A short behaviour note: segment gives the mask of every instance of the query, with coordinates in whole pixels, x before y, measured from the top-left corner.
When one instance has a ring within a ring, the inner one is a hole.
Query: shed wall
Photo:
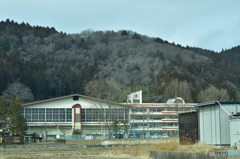
[[[218,104],[216,105],[208,105],[199,107],[199,135],[200,141],[205,143],[208,144],[212,144],[218,146],[230,146],[230,131],[229,114],[234,114],[240,111],[240,105],[238,104],[224,104],[220,105],[227,111],[224,111]]]
[[[194,143],[198,142],[198,116],[197,112],[187,112],[189,113],[185,113],[179,114],[179,136],[180,144],[184,144],[182,145],[189,144],[196,144]]]

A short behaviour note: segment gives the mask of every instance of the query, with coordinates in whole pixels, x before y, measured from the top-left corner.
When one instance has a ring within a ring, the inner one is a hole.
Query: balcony
[[[146,120],[148,119],[143,120],[139,119],[132,119],[131,118],[130,123],[178,123],[178,119],[165,119],[159,120],[161,119],[157,120],[150,119]]]
[[[156,127],[150,127],[144,126],[146,127],[140,126],[138,127],[131,127],[130,130],[139,131],[154,131],[167,130],[167,131],[170,130],[168,131],[173,130],[178,130],[178,127],[176,126],[170,126]]]
[[[153,115],[177,115],[177,111],[164,111],[160,112],[131,112],[130,115],[146,115],[144,116],[148,115],[150,116]]]

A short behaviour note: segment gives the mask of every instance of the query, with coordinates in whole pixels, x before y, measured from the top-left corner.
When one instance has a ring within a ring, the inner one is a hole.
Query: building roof
[[[196,110],[189,110],[191,111],[186,111],[178,112],[178,114],[182,114],[195,113],[198,111]]]
[[[173,104],[165,103],[126,103],[127,105],[140,107],[177,107],[175,106],[182,107],[191,107],[195,105],[197,103],[189,103],[181,104],[177,103]]]
[[[2,120],[1,121],[0,119],[0,124],[2,124],[6,122]]]
[[[125,107],[129,107],[130,106],[126,104],[122,104],[109,101],[95,98],[91,97],[78,94],[73,94],[71,95],[63,96],[49,99],[45,100],[37,101],[29,103],[22,104],[21,106],[26,106],[34,104],[44,103],[47,102],[54,101],[67,98],[76,96],[87,99],[93,100],[95,101],[107,103],[121,106]]]
[[[240,101],[211,101],[213,102],[208,102],[200,103],[193,106],[198,107],[213,105],[219,105],[219,103],[222,104],[240,104]]]
[[[4,135],[9,134],[9,132],[4,130],[5,131],[0,132],[0,134]]]

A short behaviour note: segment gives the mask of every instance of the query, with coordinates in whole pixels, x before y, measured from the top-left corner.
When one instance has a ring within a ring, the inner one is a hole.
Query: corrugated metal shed
[[[199,138],[200,142],[203,142],[207,144],[211,144],[217,146],[230,146],[230,127],[229,118],[231,114],[235,114],[240,111],[240,102],[221,102],[215,101],[217,102],[213,102],[203,103],[195,105],[198,109],[199,134]]]
[[[189,112],[179,113],[179,138],[180,144],[185,145],[192,144],[196,144],[194,143],[198,142],[198,112],[196,111],[191,111]]]

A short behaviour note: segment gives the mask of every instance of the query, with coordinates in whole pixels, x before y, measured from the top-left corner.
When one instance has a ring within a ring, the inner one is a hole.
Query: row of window
[[[24,115],[27,122],[72,122],[72,109],[70,108],[24,108]],[[116,109],[100,108],[101,109],[91,108],[83,108],[81,113],[82,115],[82,122],[100,122],[116,120],[128,120],[129,113],[127,109],[120,108]],[[153,120],[172,119],[177,119],[177,116],[147,116],[135,115],[130,117],[132,118],[130,119],[139,120],[144,120],[148,119]],[[162,108],[150,108],[149,110],[158,112],[159,110],[160,112]],[[134,110],[140,111],[147,110],[143,108],[138,108]]]
[[[187,111],[192,110],[192,108],[180,107],[173,107],[175,108],[171,107],[173,108],[135,108],[131,109],[131,112],[134,113],[148,113],[155,112],[170,111]]]
[[[24,115],[27,122],[72,122],[72,109],[58,108],[24,108]]]
[[[72,109],[70,108],[64,109],[66,108],[24,108],[24,115],[27,122],[72,122]],[[81,116],[82,114],[82,122],[100,122],[116,120],[128,120],[128,115],[129,113],[127,109],[107,109],[85,108],[86,109],[82,109]]]
[[[131,124],[131,128],[147,127],[177,127],[178,125],[179,124],[168,123],[154,124],[140,123],[142,124],[138,123],[134,123],[136,124]]]
[[[178,119],[178,117],[176,116],[150,116],[146,117],[148,116],[134,115],[136,116],[131,116],[131,119],[136,120],[149,120],[147,119],[151,120],[155,120],[170,119]]]
[[[128,120],[128,113],[129,115],[128,109],[120,109],[122,108],[116,109],[108,109],[104,108],[100,109],[92,108],[85,108],[87,109],[82,109],[82,122],[102,122],[116,120]]]

